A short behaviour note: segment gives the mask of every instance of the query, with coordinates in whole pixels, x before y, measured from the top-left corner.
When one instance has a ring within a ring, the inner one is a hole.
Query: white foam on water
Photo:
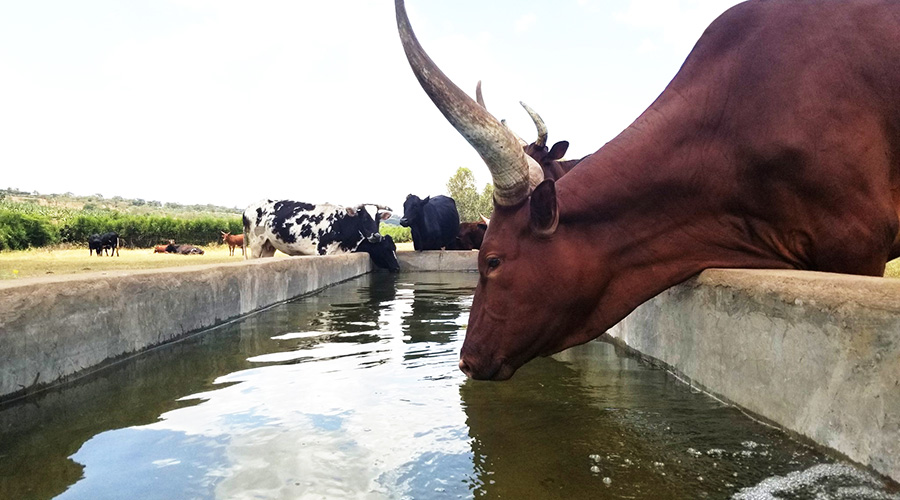
[[[306,338],[311,338],[328,335],[333,335],[333,332],[311,331],[304,332],[293,332],[271,337],[271,339],[276,340],[288,340]]]
[[[804,470],[791,473],[784,476],[774,476],[766,479],[755,486],[742,489],[733,496],[731,500],[777,500],[802,493],[804,498],[813,498],[820,500],[900,500],[900,495],[894,495],[884,492],[884,483],[873,475],[848,464],[819,464]]]

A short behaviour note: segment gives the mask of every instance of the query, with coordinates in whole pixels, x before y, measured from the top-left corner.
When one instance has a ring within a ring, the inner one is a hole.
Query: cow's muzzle
[[[383,237],[380,233],[375,233],[370,236],[370,237],[366,238],[369,243],[379,243],[382,241]]]
[[[402,227],[409,227],[409,221],[408,219],[404,217],[405,218],[401,218],[399,222]]]

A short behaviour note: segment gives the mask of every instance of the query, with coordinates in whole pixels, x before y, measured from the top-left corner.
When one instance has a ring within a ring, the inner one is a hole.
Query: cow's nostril
[[[463,359],[460,359],[458,366],[460,370],[461,371],[468,376],[470,376],[470,369],[469,367]]]

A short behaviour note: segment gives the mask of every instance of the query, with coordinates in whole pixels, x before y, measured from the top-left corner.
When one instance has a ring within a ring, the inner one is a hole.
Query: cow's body
[[[168,245],[156,245],[154,248],[154,253],[166,253]]]
[[[554,182],[537,176],[503,128],[432,65],[412,36],[401,0],[396,0],[401,37],[419,82],[448,119],[485,158],[495,182],[495,210],[479,255],[479,278],[459,367],[473,378],[508,379],[525,361],[594,339],[650,297],[709,267],[788,268],[882,276],[886,261],[900,254],[900,3],[877,1],[748,1],[727,11],[707,29],[673,80],[652,105],[627,129]]]
[[[487,227],[487,223],[476,223],[464,222],[459,224],[459,231],[453,246],[453,250],[467,250],[480,249]]]
[[[441,195],[422,199],[410,193],[404,203],[404,214],[399,223],[405,227],[410,227],[415,251],[449,249],[453,248],[459,229],[459,216],[455,202],[452,198]]]
[[[101,235],[97,234],[93,234],[88,238],[89,254],[90,256],[95,250],[98,257],[104,253],[109,256],[118,256],[119,238],[117,232],[108,232]]]
[[[229,246],[229,255],[233,256],[235,251],[235,247],[240,247],[242,251],[242,256],[244,253],[244,234],[233,235],[228,232],[221,232],[222,234],[223,242]]]
[[[89,256],[93,255],[95,251],[97,256],[102,255],[102,242],[101,238],[99,234],[93,234],[88,237]]]
[[[165,252],[183,255],[202,255],[205,253],[202,249],[190,244],[179,244],[171,243],[166,246]]]
[[[108,232],[101,235],[101,245],[105,253],[110,256],[119,256],[119,235],[115,232]]]
[[[289,255],[329,255],[353,252],[364,239],[374,243],[382,238],[378,231],[380,221],[390,217],[389,208],[373,205],[362,205],[355,207],[347,207],[329,204],[312,204],[288,200],[264,200],[247,208],[243,213],[244,237],[249,251],[246,258],[272,257],[277,250]]]

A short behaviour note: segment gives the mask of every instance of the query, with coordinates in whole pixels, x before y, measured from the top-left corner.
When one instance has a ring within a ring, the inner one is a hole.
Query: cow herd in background
[[[277,250],[289,255],[330,255],[358,252],[368,253],[375,266],[394,272],[399,271],[395,243],[390,235],[380,235],[379,224],[392,216],[391,208],[382,205],[365,204],[349,207],[330,204],[313,204],[289,200],[264,200],[247,208],[242,215],[243,234],[233,235],[229,232],[221,232],[223,243],[228,245],[230,256],[239,247],[244,258],[272,257]],[[449,197],[441,195],[422,199],[410,193],[404,204],[404,214],[400,222],[402,226],[411,228],[414,250],[470,250],[480,248],[488,220],[483,217],[482,223],[460,223],[455,201]],[[96,233],[89,238],[89,251],[98,255],[105,251],[108,255],[118,255],[119,237],[114,231],[100,235]],[[169,240],[168,244],[155,246],[154,252],[187,255],[201,255],[205,252],[198,247]]]

